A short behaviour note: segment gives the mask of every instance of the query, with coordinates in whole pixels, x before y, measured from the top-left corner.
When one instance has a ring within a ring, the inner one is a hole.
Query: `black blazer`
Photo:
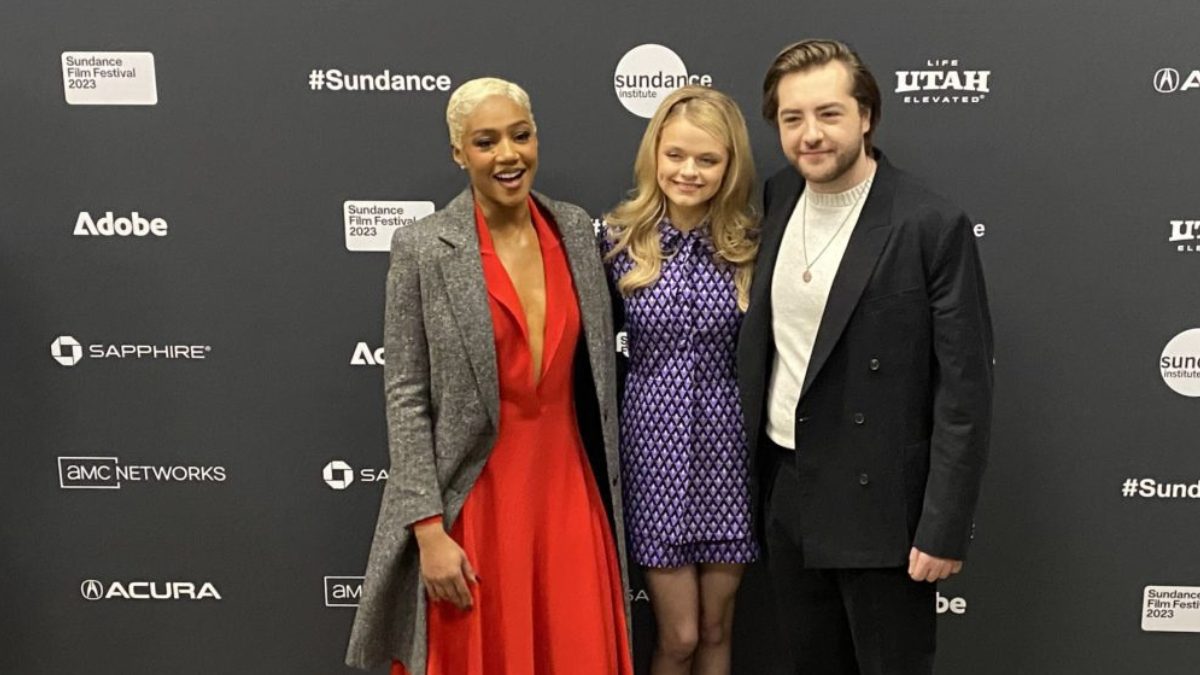
[[[963,559],[973,532],[973,517],[986,460],[991,420],[993,337],[982,273],[970,220],[962,211],[891,165],[876,151],[877,172],[831,288],[796,411],[796,464],[803,486],[795,512],[772,516],[796,519],[802,536],[804,560],[808,567],[886,567],[906,565],[911,546],[935,556]],[[765,402],[775,350],[772,328],[771,287],[783,232],[805,185],[801,176],[789,166],[769,179],[764,190],[765,214],[749,309],[738,341],[738,374],[750,447],[752,492],[760,537],[764,529],[762,514],[777,455],[765,449]]]

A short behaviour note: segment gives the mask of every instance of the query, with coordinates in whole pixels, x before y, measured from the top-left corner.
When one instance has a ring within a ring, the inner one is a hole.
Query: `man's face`
[[[871,119],[863,114],[858,103],[852,96],[853,80],[849,69],[838,60],[782,77],[777,88],[779,106],[776,119],[782,148],[786,157],[812,187],[823,192],[835,192],[847,189],[866,177],[861,170],[866,164],[863,135],[870,129]]]

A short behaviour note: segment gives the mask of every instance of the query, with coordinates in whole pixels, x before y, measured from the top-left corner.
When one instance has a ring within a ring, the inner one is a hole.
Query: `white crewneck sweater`
[[[874,176],[873,171],[871,177],[841,193],[818,193],[808,188],[804,191],[788,221],[781,243],[771,286],[772,328],[776,348],[768,390],[766,431],[771,440],[782,447],[795,449],[795,413],[816,337],[831,287],[850,238],[859,218]],[[805,237],[811,282],[805,282],[802,277],[806,268],[804,249]]]

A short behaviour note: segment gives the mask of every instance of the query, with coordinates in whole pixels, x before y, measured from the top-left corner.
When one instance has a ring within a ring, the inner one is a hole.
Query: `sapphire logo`
[[[93,601],[100,600],[104,595],[104,591],[103,584],[97,580],[89,579],[81,583],[81,593],[86,600]]]
[[[53,358],[60,364],[68,367],[73,366],[81,360],[83,351],[80,343],[74,338],[70,336],[60,336],[54,340],[51,346],[51,353]]]
[[[85,347],[88,359],[143,360],[205,360],[213,349],[210,345],[180,344],[153,345],[148,344],[90,344]],[[51,343],[51,356],[63,366],[74,366],[82,359],[85,353],[83,345],[73,337],[65,335],[57,338]]]
[[[354,472],[351,466],[343,460],[334,460],[325,465],[323,469],[322,475],[325,482],[329,487],[335,490],[344,490],[352,484],[354,479]]]

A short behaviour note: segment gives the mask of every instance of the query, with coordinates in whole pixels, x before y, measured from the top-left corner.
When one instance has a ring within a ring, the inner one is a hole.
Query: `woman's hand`
[[[413,531],[418,543],[420,558],[420,568],[423,582],[431,601],[449,601],[462,610],[471,609],[473,601],[468,583],[477,584],[478,579],[464,551],[445,531],[440,521],[414,526]]]

